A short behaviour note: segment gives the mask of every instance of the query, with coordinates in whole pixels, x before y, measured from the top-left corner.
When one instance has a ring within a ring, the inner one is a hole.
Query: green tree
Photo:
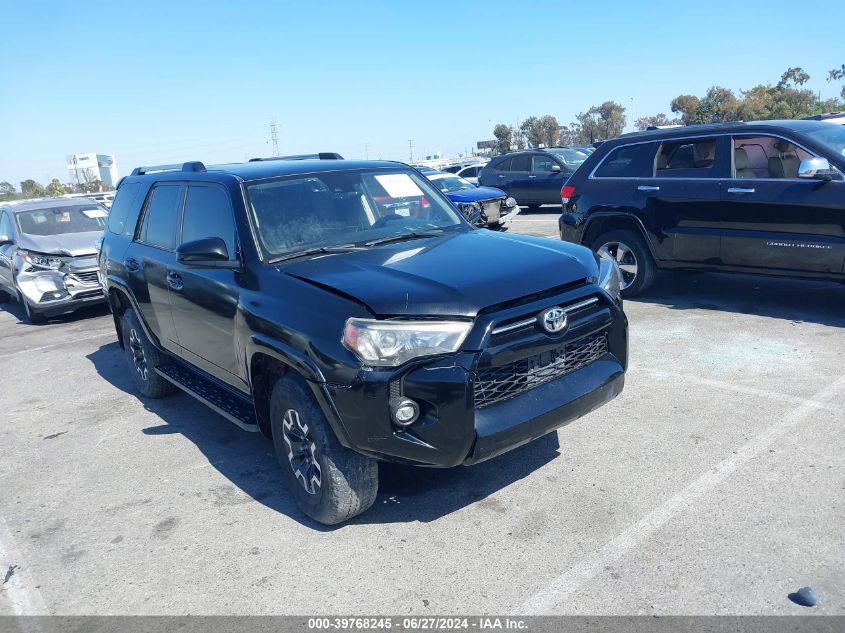
[[[686,125],[699,123],[699,111],[701,104],[700,99],[693,95],[680,95],[670,102],[670,108],[673,113],[680,114],[681,122]]]
[[[614,101],[605,101],[600,105],[590,109],[597,117],[598,126],[603,140],[609,139],[620,135],[624,130],[626,121],[625,108],[620,104]]]
[[[513,139],[513,131],[512,127],[504,124],[497,124],[494,128],[493,133],[497,143],[497,152],[501,154],[511,150]]]
[[[667,115],[663,113],[660,113],[656,115],[638,118],[635,123],[636,130],[645,130],[651,127],[673,125],[677,125],[681,124],[681,119],[669,119]]]
[[[576,115],[576,120],[570,124],[572,132],[573,144],[586,145],[590,144],[600,139],[600,133],[595,108],[592,108],[586,112],[583,112]]]
[[[556,146],[559,142],[561,128],[555,116],[550,115],[544,115],[538,119],[535,125],[535,136],[539,139],[539,143],[546,147],[551,147]]]
[[[519,129],[528,145],[528,147],[538,147],[541,141],[538,135],[538,125],[539,119],[534,116],[529,116],[520,124]]]
[[[838,69],[835,68],[829,71],[828,76],[828,81],[836,81],[840,80],[845,79],[845,63]],[[845,86],[843,86],[840,93],[842,98],[845,99]]]
[[[738,120],[740,108],[741,104],[732,90],[719,86],[711,86],[701,100],[698,111],[698,122],[706,123],[732,121]]]
[[[12,200],[16,199],[17,195],[16,189],[12,184],[7,181],[2,181],[0,184],[0,200],[5,201]]]
[[[26,180],[21,182],[21,193],[23,198],[33,198],[44,197],[46,194],[45,188],[39,183],[31,179]]]
[[[58,197],[63,195],[66,193],[65,189],[58,179],[54,178],[47,186],[45,191],[48,196],[53,197]]]

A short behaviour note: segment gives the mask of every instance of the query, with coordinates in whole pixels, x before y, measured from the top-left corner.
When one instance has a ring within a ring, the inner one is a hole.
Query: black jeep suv
[[[398,163],[331,160],[275,160],[206,168],[202,163],[137,169],[118,187],[100,252],[101,274],[119,339],[139,392],[154,399],[182,388],[240,427],[270,435],[289,484],[302,510],[321,523],[339,523],[369,508],[377,492],[377,460],[443,467],[483,461],[545,434],[607,402],[622,390],[627,360],[627,323],[619,302],[619,268],[612,262],[599,260],[588,249],[537,238],[510,236],[473,228],[441,192],[416,171]],[[482,262],[503,262],[494,282]]]
[[[623,296],[632,296],[647,289],[657,269],[691,269],[781,275],[845,282],[845,127],[814,121],[790,120],[691,126],[626,135],[604,143],[565,184],[561,191],[564,208],[559,223],[561,239],[587,245],[603,257],[617,260],[623,274]]]

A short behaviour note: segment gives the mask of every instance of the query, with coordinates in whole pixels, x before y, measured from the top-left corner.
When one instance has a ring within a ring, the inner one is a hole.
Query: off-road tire
[[[155,367],[162,363],[162,355],[148,339],[133,309],[126,309],[121,320],[123,337],[124,349],[129,367],[135,386],[144,397],[155,399],[162,398],[177,392],[177,387],[155,372]],[[139,365],[143,361],[143,368]]]
[[[287,485],[302,512],[318,522],[328,525],[341,523],[364,512],[374,503],[378,488],[378,467],[375,461],[343,447],[337,439],[331,426],[315,400],[309,387],[301,377],[289,374],[279,379],[271,393],[270,414],[274,448]],[[297,446],[307,447],[308,461],[307,466],[293,454]],[[290,439],[293,431],[299,433],[304,440],[298,445]],[[313,472],[307,483],[302,472],[308,468]],[[299,422],[298,428],[293,428],[292,419]],[[315,485],[315,476],[319,476],[319,486]],[[294,463],[299,464],[298,475]],[[290,412],[296,412],[295,419]],[[286,428],[289,434],[286,442]],[[312,467],[315,462],[319,469]]]
[[[595,239],[591,245],[592,250],[598,253],[603,246],[610,244],[623,244],[635,259],[636,273],[626,286],[621,292],[623,298],[633,297],[647,290],[653,282],[656,274],[656,267],[650,251],[642,237],[634,231],[626,229],[616,229],[600,235]],[[623,268],[623,278],[627,276]]]

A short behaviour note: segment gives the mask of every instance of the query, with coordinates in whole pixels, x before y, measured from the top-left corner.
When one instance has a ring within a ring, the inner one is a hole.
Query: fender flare
[[[250,344],[247,356],[247,365],[249,369],[249,382],[251,389],[255,382],[252,375],[253,358],[259,353],[270,357],[285,365],[297,375],[304,379],[314,397],[333,429],[337,438],[343,446],[354,450],[354,446],[349,439],[349,435],[331,397],[328,384],[318,366],[303,353],[296,349],[275,339],[259,333],[251,333],[250,338]]]
[[[595,219],[622,219],[635,225],[638,232],[645,242],[654,260],[662,260],[666,259],[662,250],[659,250],[650,237],[641,219],[633,213],[621,211],[603,211],[592,214],[586,219],[583,234],[586,235]]]

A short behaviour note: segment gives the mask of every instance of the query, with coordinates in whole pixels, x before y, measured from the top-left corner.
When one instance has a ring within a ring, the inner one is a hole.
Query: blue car
[[[431,174],[426,174],[427,178],[447,196],[465,215],[470,221],[478,226],[493,228],[501,227],[519,213],[519,207],[514,198],[510,197],[503,191],[497,188],[477,186],[462,178],[450,173],[438,172]]]

